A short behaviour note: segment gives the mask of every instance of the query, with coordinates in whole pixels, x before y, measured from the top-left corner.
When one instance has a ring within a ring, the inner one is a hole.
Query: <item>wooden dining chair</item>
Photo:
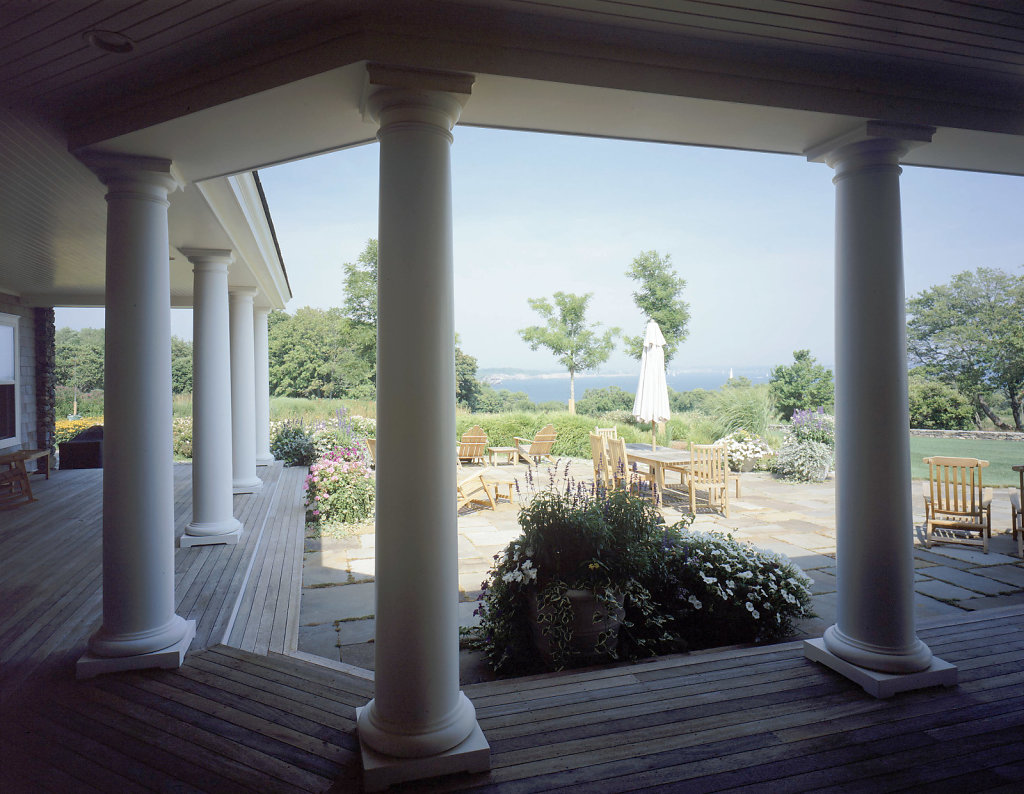
[[[708,506],[712,508],[716,505],[720,507],[725,517],[729,517],[729,504],[728,487],[731,479],[726,448],[722,444],[704,445],[690,443],[690,460],[685,473],[691,513],[697,514],[697,490],[706,492]]]
[[[1024,513],[1022,513],[1022,503],[1024,503],[1024,465],[1016,465],[1011,468],[1019,473],[1020,481],[1019,489],[1012,489],[1010,493],[1011,509],[1011,533],[1017,544],[1018,556],[1024,559]]]
[[[596,433],[589,434],[591,452],[594,471],[594,480],[596,488],[610,489],[614,487],[609,462],[609,455],[607,445],[607,439],[603,436]]]

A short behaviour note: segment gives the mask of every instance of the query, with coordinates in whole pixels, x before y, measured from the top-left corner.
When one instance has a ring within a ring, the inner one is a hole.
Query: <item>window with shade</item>
[[[17,378],[18,374],[17,343],[18,318],[12,315],[0,314],[0,447],[9,446],[18,442],[17,403]]]

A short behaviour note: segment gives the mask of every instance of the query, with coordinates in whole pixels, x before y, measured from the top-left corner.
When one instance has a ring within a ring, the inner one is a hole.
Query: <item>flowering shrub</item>
[[[304,483],[305,500],[312,522],[323,524],[350,524],[363,521],[372,514],[375,497],[375,483],[373,474],[360,455],[354,459],[346,459],[336,452],[332,452],[312,465]]]
[[[677,533],[666,535],[661,581],[648,583],[652,594],[669,618],[667,629],[679,637],[683,646],[690,649],[732,644],[778,640],[792,633],[794,620],[811,616],[811,579],[784,555],[761,549],[719,533],[694,532],[684,529]]]
[[[773,453],[772,448],[761,438],[741,428],[733,432],[719,442],[725,444],[727,451],[730,469],[737,472],[744,461],[753,459],[758,462],[762,458]]]
[[[813,440],[799,441],[790,438],[777,453],[772,468],[775,473],[784,479],[802,482],[823,482],[831,469],[833,462],[833,449],[822,442]]]
[[[56,445],[69,440],[79,433],[95,425],[103,425],[104,421],[103,416],[98,416],[94,417],[86,417],[76,420],[57,420],[55,424],[55,429],[54,444]]]
[[[287,421],[280,424],[276,429],[271,439],[270,450],[275,459],[283,461],[286,466],[310,466],[316,458],[314,445],[311,432],[305,428],[301,422],[291,422]]]
[[[193,454],[192,446],[193,442],[193,421],[192,417],[179,417],[172,420],[173,451],[175,456],[179,458],[191,459]]]
[[[820,407],[814,411],[799,409],[795,411],[791,419],[790,433],[797,442],[816,441],[833,449],[835,445],[835,420],[833,416],[825,412],[824,408]]]

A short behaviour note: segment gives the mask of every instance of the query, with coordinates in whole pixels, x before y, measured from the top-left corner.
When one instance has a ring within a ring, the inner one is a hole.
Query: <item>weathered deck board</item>
[[[5,686],[1,744],[4,792],[169,790],[227,792],[361,791],[354,709],[373,695],[373,682],[290,656],[296,633],[302,546],[301,470],[275,467],[259,470],[267,482],[260,494],[235,499],[246,532],[238,545],[176,550],[178,612],[199,622],[202,635],[180,670],[112,674],[75,682],[73,666],[100,614],[99,471],[61,472],[48,482],[35,480],[44,510],[11,511],[0,535],[0,604],[0,682]],[[465,686],[492,749],[492,772],[409,784],[404,790],[423,792],[799,791],[830,790],[882,792],[914,787],[934,791],[1018,790],[1024,781],[1024,607],[1005,607],[931,621],[918,629],[935,654],[959,666],[959,686],[906,693],[880,702],[840,676],[803,658],[801,643],[709,651],[616,666]],[[181,532],[191,513],[189,467],[175,466],[176,526]]]

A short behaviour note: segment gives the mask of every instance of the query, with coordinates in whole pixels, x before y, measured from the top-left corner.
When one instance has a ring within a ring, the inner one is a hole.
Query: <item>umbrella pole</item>
[[[652,419],[652,451],[656,451],[656,422]]]

